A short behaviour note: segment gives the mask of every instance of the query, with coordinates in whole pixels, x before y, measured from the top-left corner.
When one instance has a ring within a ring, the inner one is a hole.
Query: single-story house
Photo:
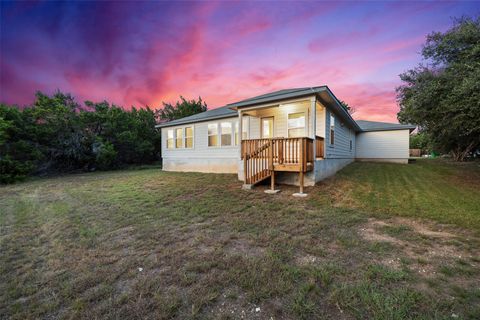
[[[211,110],[158,125],[162,134],[162,147],[163,171],[183,171],[221,173],[236,173],[245,186],[249,187],[270,177],[273,189],[275,182],[289,184],[299,185],[302,193],[304,185],[311,186],[334,173],[353,161],[378,161],[408,164],[409,152],[409,134],[416,126],[358,120],[354,120],[327,86],[320,86],[282,90],[254,97]]]

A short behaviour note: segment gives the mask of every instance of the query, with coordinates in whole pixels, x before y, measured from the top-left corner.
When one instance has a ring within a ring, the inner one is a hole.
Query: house
[[[323,179],[330,176],[353,161],[376,161],[402,163],[408,163],[409,153],[409,134],[415,127],[410,125],[354,120],[327,86],[311,87],[282,90],[254,97],[211,110],[158,125],[162,132],[162,147],[163,169],[167,171],[187,171],[221,173],[236,173],[246,188],[250,187],[270,177],[272,191],[276,183],[299,185],[302,194],[304,185],[311,186]]]

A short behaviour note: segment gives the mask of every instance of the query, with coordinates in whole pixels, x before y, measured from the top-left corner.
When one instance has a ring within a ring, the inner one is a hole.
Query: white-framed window
[[[330,145],[333,146],[335,141],[335,118],[333,114],[330,114]]]
[[[305,127],[306,121],[305,112],[301,112],[297,113],[292,113],[288,114],[288,137],[304,137],[306,133],[305,132]]]
[[[234,125],[234,145],[238,145],[239,143],[239,123],[237,120]]]
[[[210,123],[212,124],[208,124],[208,145],[209,147],[213,147],[218,146],[218,124],[216,123]]]
[[[194,127],[185,127],[185,142],[184,144],[185,148],[193,148],[194,135],[193,128]]]
[[[183,148],[183,128],[178,128],[175,130],[176,136],[175,144],[176,148]]]
[[[167,149],[173,149],[174,147],[174,133],[173,129],[168,129],[167,132]]]
[[[221,146],[230,146],[232,143],[232,123],[230,122],[221,122],[220,126],[221,130]]]

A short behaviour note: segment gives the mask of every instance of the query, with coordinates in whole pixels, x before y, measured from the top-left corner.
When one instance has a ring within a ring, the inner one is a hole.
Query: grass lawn
[[[116,318],[298,319],[324,318],[339,319],[384,319],[433,318],[480,319],[480,167],[478,163],[453,164],[438,160],[422,160],[410,165],[354,163],[318,186],[306,189],[308,197],[301,200],[290,195],[298,189],[281,185],[282,192],[276,195],[263,194],[264,185],[245,192],[234,175],[171,173],[155,169],[94,173],[36,180],[0,188],[0,317],[16,319],[61,318],[77,319]]]

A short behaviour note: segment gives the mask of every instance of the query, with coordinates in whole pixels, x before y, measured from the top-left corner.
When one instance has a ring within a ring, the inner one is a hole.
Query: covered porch
[[[303,194],[305,175],[314,170],[316,160],[322,160],[325,155],[325,109],[313,96],[299,100],[289,101],[279,104],[250,107],[238,110],[241,136],[241,147],[240,151],[241,167],[243,174],[244,187],[249,188],[262,181],[271,178],[271,191],[275,190],[276,178],[280,172],[280,179],[284,173],[298,173],[298,184],[300,188],[300,194]]]

